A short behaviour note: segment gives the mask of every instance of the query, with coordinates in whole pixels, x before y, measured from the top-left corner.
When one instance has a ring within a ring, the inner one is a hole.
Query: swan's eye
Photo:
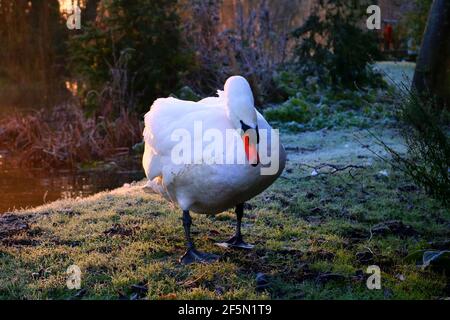
[[[246,124],[241,120],[240,121],[242,130],[244,131],[242,132],[245,132],[250,129],[252,129],[251,127]]]
[[[244,133],[248,131],[247,130],[253,129],[253,128],[244,123],[241,119],[240,121],[242,130]],[[254,129],[256,132],[256,141],[257,139],[256,143],[259,143],[259,139],[260,140],[258,127],[257,125]]]

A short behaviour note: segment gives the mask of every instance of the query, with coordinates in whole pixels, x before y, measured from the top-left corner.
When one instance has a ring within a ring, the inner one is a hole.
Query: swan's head
[[[257,114],[254,105],[254,98],[249,84],[245,78],[241,76],[233,76],[228,78],[224,87],[224,93],[226,101],[227,115],[235,128],[241,131],[247,157],[250,163],[255,166],[259,163],[259,157],[257,151],[257,145],[259,142],[259,136],[257,120]]]

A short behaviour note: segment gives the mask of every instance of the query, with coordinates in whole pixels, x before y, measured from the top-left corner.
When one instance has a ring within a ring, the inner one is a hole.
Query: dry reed
[[[43,110],[23,115],[19,113],[8,116],[0,121],[0,148],[8,151],[13,164],[24,167],[47,168],[73,167],[78,164],[92,161],[110,159],[129,154],[133,145],[142,140],[141,136],[143,125],[138,116],[121,109],[119,116],[113,120],[103,117],[90,118],[85,115],[81,107],[75,103],[68,103],[49,111]]]

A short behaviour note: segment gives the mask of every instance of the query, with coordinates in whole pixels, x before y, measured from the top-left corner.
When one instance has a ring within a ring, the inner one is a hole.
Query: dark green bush
[[[369,85],[377,87],[384,84],[381,76],[373,72],[369,64],[380,56],[376,32],[366,31],[360,26],[369,3],[364,1],[332,0],[320,0],[316,10],[301,27],[293,31],[293,36],[299,40],[295,53],[295,63],[299,72],[308,77],[316,77],[320,83],[327,85],[342,86],[349,88]],[[323,18],[319,17],[322,13],[326,14]]]
[[[286,124],[283,127],[295,132],[328,128],[347,128],[351,127],[364,128],[368,128],[374,119],[384,119],[383,124],[388,124],[393,122],[391,106],[384,103],[376,102],[383,97],[383,91],[374,89],[363,91],[342,90],[341,92],[337,92],[329,88],[320,88],[315,92],[309,91],[296,85],[302,85],[296,82],[295,78],[284,72],[277,78],[278,86],[289,92],[296,92],[296,94],[280,105],[276,105],[269,107],[264,110],[264,115],[267,120]]]
[[[428,194],[440,200],[445,204],[450,205],[450,132],[448,111],[441,107],[436,99],[417,95],[416,93],[410,92],[402,94],[398,108],[398,115],[400,120],[403,124],[402,134],[405,139],[407,147],[407,155],[403,155],[394,150],[381,141],[382,144],[392,157],[391,163],[395,166],[402,170],[413,179],[416,183],[424,188]]]
[[[295,122],[303,124],[309,122],[317,113],[315,106],[303,99],[299,97],[292,97],[287,101],[280,106],[275,108],[270,108],[265,111],[265,116],[269,121],[290,122]]]
[[[133,108],[139,112],[144,112],[156,97],[168,94],[176,88],[180,77],[187,68],[188,55],[184,54],[181,48],[180,21],[176,11],[177,0],[145,0],[139,1],[112,0],[101,2],[97,20],[84,27],[81,33],[73,37],[70,42],[71,64],[72,70],[82,83],[81,94],[86,104],[95,109],[99,107],[99,99],[91,99],[98,96],[109,99],[109,103],[116,104],[118,99],[129,109]],[[92,91],[96,91],[98,95],[87,95]],[[103,101],[102,106],[109,105]]]

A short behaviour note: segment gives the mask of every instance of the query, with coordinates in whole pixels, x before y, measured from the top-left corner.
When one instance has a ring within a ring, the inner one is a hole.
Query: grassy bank
[[[215,241],[227,239],[234,231],[234,215],[231,210],[214,217],[193,215],[193,233],[200,250],[220,254],[220,261],[210,265],[180,265],[176,260],[185,251],[180,211],[156,195],[143,193],[141,182],[80,200],[64,200],[24,212],[18,212],[0,217],[0,299],[141,299],[205,298],[218,299],[284,298],[289,299],[425,299],[447,297],[450,291],[441,269],[416,267],[417,253],[424,249],[448,249],[450,212],[415,187],[402,175],[377,160],[366,146],[377,148],[363,131],[356,132],[363,145],[355,141],[354,130],[322,131],[282,135],[289,158],[285,172],[272,187],[248,203],[244,220],[244,231],[247,241],[257,245],[253,251],[225,250],[214,245]],[[66,269],[73,264],[78,265],[82,272],[82,289],[77,291],[66,289]],[[374,264],[381,268],[381,290],[367,290],[365,268]],[[391,145],[401,149],[395,130],[378,131]],[[337,166],[337,173],[321,162]]]

